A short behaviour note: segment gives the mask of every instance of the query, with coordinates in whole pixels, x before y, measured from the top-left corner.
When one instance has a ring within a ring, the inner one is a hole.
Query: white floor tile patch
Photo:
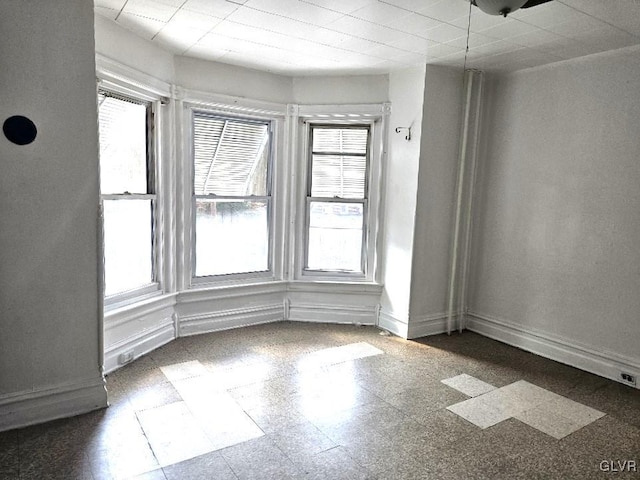
[[[156,458],[161,466],[170,465],[214,450],[214,445],[200,426],[198,421],[192,414],[184,402],[177,402],[168,405],[138,412],[138,418]]]
[[[528,425],[541,431],[557,439],[560,439],[580,429],[584,425],[579,425],[553,411],[543,406],[537,407],[523,412],[513,417]]]
[[[383,354],[383,351],[365,342],[360,342],[334,347],[328,348],[309,353],[300,360],[297,365],[297,370],[314,369],[325,366],[332,365],[352,360]]]
[[[510,418],[511,415],[500,409],[493,406],[488,402],[479,401],[481,397],[477,397],[469,400],[458,403],[449,407],[447,409],[483,429],[490,427]]]
[[[475,397],[489,392],[496,389],[496,387],[473,377],[467,374],[463,374],[443,380],[441,382],[471,397]]]
[[[265,435],[262,431],[226,390],[221,389],[221,376],[211,372],[197,360],[161,367],[162,371],[181,396],[183,401],[141,411],[137,415],[151,447],[160,465],[164,466],[183,461],[199,455],[241,443]]]
[[[464,374],[441,381],[473,398],[450,406],[447,409],[481,428],[487,428],[510,418],[515,418],[557,439],[561,439],[600,418],[605,415],[604,413],[522,380],[500,388],[496,388],[471,376]]]
[[[191,361],[160,367],[160,368],[169,381],[175,381],[207,374],[208,372],[205,366],[198,361]]]

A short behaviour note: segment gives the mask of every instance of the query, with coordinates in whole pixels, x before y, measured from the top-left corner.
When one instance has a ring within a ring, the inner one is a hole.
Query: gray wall
[[[34,394],[48,389],[61,390],[73,385],[100,379],[100,338],[97,235],[98,183],[98,151],[93,19],[93,4],[84,0],[60,0],[53,2],[34,0],[15,0],[2,2],[0,54],[0,121],[17,114],[31,117],[40,132],[34,143],[24,146],[14,145],[0,134],[0,316],[0,406],[11,398]]]
[[[463,90],[463,71],[459,69],[428,65],[426,71],[419,173],[418,178],[418,196],[415,223],[415,231],[410,312],[411,317],[441,315],[446,311],[453,223],[455,193],[461,123],[461,114]]]
[[[182,56],[175,56],[175,83],[182,87],[198,91],[209,92],[271,102],[284,103],[291,102],[293,81],[292,77],[279,75],[258,70]]]
[[[521,328],[546,333],[601,352],[613,352],[640,361],[640,257],[640,49],[633,48],[584,58],[495,78],[489,84],[484,123],[487,134],[480,166],[479,206],[476,224],[470,302],[471,311],[512,323]]]
[[[389,74],[382,75],[323,76],[293,77],[293,103],[310,104],[337,104],[380,103],[388,101],[389,95]]]
[[[381,258],[384,289],[381,300],[382,312],[408,324],[411,287],[411,273],[413,250],[414,226],[417,196],[420,149],[420,141],[422,130],[422,108],[424,91],[425,67],[392,72],[389,77],[389,98],[392,103],[392,108],[389,123],[388,153],[385,167],[386,173],[384,194],[385,198],[383,217],[383,252]],[[396,133],[395,127],[412,127],[412,141],[405,141],[406,132]]]

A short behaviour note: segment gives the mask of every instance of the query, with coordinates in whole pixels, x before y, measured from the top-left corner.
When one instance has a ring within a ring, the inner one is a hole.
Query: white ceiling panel
[[[229,2],[225,0],[187,0],[181,8],[187,10],[222,18],[225,18],[232,13],[241,7],[237,3]]]
[[[135,15],[163,22],[168,22],[177,11],[178,7],[167,5],[154,0],[128,0],[123,8],[122,13]]]
[[[387,4],[396,6],[410,11],[417,12],[422,9],[426,8],[431,5],[439,2],[442,0],[381,0],[382,2]]]
[[[446,43],[446,45],[462,49],[466,48],[467,42],[468,42],[470,46],[477,47],[498,41],[493,37],[489,37],[485,35],[476,33],[472,33],[467,37],[466,35],[459,38]]]
[[[442,43],[446,43],[451,41],[462,37],[466,37],[467,32],[463,29],[452,25],[443,23],[436,27],[430,29],[426,31],[422,34],[423,37],[436,42]]]
[[[378,45],[364,52],[366,55],[370,55],[378,58],[382,60],[395,60],[399,57],[411,53],[409,52],[385,45]]]
[[[429,29],[439,26],[441,22],[431,18],[415,13],[411,13],[411,14],[388,24],[390,28],[419,36]]]
[[[480,31],[483,35],[497,39],[505,39],[539,30],[539,28],[527,23],[513,19],[506,18],[498,24],[487,29]]]
[[[562,0],[566,6],[599,19],[627,32],[636,36],[640,36],[640,2],[637,0]]]
[[[344,15],[342,13],[324,8],[297,0],[250,0],[241,8],[250,8],[266,12],[275,13],[281,16],[294,19],[311,24],[320,25],[325,25],[334,21]]]
[[[166,24],[167,23],[161,21],[122,12],[117,16],[117,22],[124,27],[131,30],[144,39],[151,40],[155,37]]]
[[[466,65],[486,70],[511,71],[618,48],[640,44],[640,0],[553,0],[538,6],[513,12],[508,18],[487,15],[474,6],[469,17],[469,3],[465,0],[95,0],[96,12],[170,51],[180,54],[292,75],[379,73],[409,66],[431,63],[460,66],[464,64],[467,41],[469,45]],[[472,34],[467,38],[468,26]]]
[[[168,23],[167,26],[176,27],[186,30],[191,29],[207,32],[211,30],[223,20],[220,18],[204,14],[183,9],[181,9],[174,15]]]
[[[561,36],[570,37],[597,29],[603,25],[603,22],[585,14],[580,14],[579,16],[575,17],[571,20],[543,27],[545,31],[549,31]]]
[[[350,16],[345,16],[327,26],[330,30],[335,30],[339,32],[381,43],[389,43],[402,37],[404,33],[397,30]]]
[[[530,32],[510,38],[510,41],[516,44],[533,48],[537,48],[542,47],[550,43],[559,41],[566,37],[561,36],[547,30],[537,29]]]
[[[431,57],[439,58],[462,52],[464,51],[464,47],[462,48],[444,44],[437,44],[433,46],[428,50],[428,55]]]
[[[407,35],[407,36],[392,42],[389,45],[404,51],[416,53],[424,55],[428,53],[429,50],[435,46],[440,45],[439,43],[428,40],[427,39],[417,38]]]
[[[387,25],[394,22],[401,22],[403,18],[408,16],[412,13],[404,9],[399,8],[395,6],[380,2],[374,2],[352,12],[351,15],[357,18],[381,25]]]
[[[463,1],[453,0],[440,0],[425,7],[417,8],[418,13],[443,22],[450,22],[463,16],[468,16],[469,10],[469,4]]]
[[[330,10],[347,14],[357,10],[369,4],[377,3],[376,0],[350,0],[346,1],[344,0],[300,0],[301,2],[316,6]]]
[[[292,35],[303,38],[306,37],[306,32],[311,29],[319,28],[308,23],[297,20],[273,13],[247,8],[239,8],[228,16],[227,20],[233,21],[242,24],[262,28],[266,30],[273,31],[287,35]]]

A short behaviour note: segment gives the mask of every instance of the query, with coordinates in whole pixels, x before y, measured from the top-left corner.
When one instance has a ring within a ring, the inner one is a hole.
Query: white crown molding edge
[[[96,75],[101,82],[107,87],[115,87],[116,91],[125,89],[124,93],[131,93],[144,96],[146,100],[155,100],[165,97],[170,97],[172,92],[171,84],[167,83],[141,71],[123,64],[111,58],[96,52]]]

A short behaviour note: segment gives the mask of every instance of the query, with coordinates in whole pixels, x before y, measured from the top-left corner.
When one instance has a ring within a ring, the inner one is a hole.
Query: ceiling
[[[423,64],[464,65],[469,21],[471,30],[466,66],[491,71],[513,71],[628,46],[640,44],[640,0],[555,0],[533,8],[517,10],[507,18],[490,16],[472,6],[470,19],[468,0],[94,0],[97,13],[174,53],[290,75],[373,74]]]

